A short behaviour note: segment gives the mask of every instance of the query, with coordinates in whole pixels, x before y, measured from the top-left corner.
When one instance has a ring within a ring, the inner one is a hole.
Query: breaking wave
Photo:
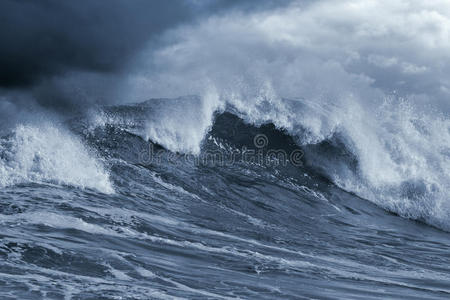
[[[1,138],[0,143],[0,186],[6,186],[30,182],[43,182],[68,185],[84,188],[91,188],[106,193],[110,193],[114,191],[107,172],[101,162],[90,149],[88,149],[78,137],[68,131],[49,123],[38,125],[19,125],[8,135]]]
[[[263,97],[243,103],[235,99],[229,99],[218,105],[214,96],[214,103],[209,103],[211,97],[189,97],[174,99],[157,99],[129,106],[114,107],[104,110],[101,123],[97,118],[94,124],[121,126],[129,131],[175,152],[200,154],[206,137],[220,133],[220,138],[232,144],[236,142],[232,133],[237,131],[251,143],[250,128],[259,128],[270,123],[278,133],[271,133],[275,137],[281,134],[288,135],[304,152],[304,159],[307,167],[325,177],[341,188],[373,202],[388,210],[408,218],[418,219],[440,228],[449,229],[450,207],[447,193],[450,179],[447,171],[450,167],[450,121],[441,113],[418,113],[412,105],[405,100],[393,96],[386,99],[380,106],[368,109],[355,101],[346,103],[345,107],[325,102],[319,103],[300,99],[292,100]],[[235,117],[218,122],[218,116],[230,114]],[[272,142],[269,147],[282,148],[288,146]],[[237,120],[243,123],[236,128]]]

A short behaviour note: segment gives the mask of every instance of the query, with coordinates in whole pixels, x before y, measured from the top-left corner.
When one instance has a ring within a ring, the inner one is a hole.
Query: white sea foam
[[[160,144],[170,150],[198,154],[200,151],[200,145],[209,127],[212,125],[214,112],[220,109],[221,105],[216,93],[210,92],[200,97],[184,97],[182,101],[170,100],[151,107],[155,110],[149,116],[145,126],[144,137]]]
[[[5,186],[28,182],[46,182],[71,185],[83,188],[93,188],[105,193],[110,193],[114,191],[107,172],[100,161],[76,136],[65,130],[49,123],[35,125],[18,125],[9,136],[3,137],[0,141],[0,185]]]

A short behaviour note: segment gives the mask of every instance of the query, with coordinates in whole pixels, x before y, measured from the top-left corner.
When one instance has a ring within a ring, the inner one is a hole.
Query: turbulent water
[[[450,152],[450,121],[437,114],[416,114],[409,105],[393,97],[374,109],[346,111],[331,105],[316,105],[303,99],[280,100],[276,103],[263,99],[249,105],[230,100],[225,104],[196,96],[176,99],[157,99],[138,104],[102,107],[64,122],[46,121],[22,122],[4,134],[0,141],[0,223],[2,227],[0,247],[0,295],[2,299],[259,299],[370,299],[375,298],[446,299],[450,297],[450,264],[449,247],[450,209],[448,200]]]

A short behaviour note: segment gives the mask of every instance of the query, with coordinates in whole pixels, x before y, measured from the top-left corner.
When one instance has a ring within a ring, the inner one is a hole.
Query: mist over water
[[[110,9],[94,3],[88,12],[104,16],[98,21],[81,21],[80,14],[85,8],[53,3],[45,13],[42,4],[9,3],[9,24],[22,24],[15,40],[3,48],[1,61],[10,75],[0,77],[0,222],[4,229],[0,244],[0,295],[5,298],[44,299],[262,298],[322,299],[329,298],[388,298],[447,299],[449,294],[448,233],[450,229],[450,4],[446,1],[321,1],[266,1],[257,7],[254,1],[234,2],[212,1],[207,4],[175,1],[173,9],[164,4],[138,2],[134,4],[111,3]],[[51,24],[20,23],[12,13],[22,5],[27,16],[64,12],[68,20],[96,29],[84,38],[74,27],[59,19],[60,29]],[[40,44],[40,59],[31,52],[10,55],[35,30],[66,41],[60,46],[51,39]],[[6,64],[6,56],[27,62],[27,67],[12,63]],[[114,16],[119,16],[120,30],[114,40]],[[124,49],[117,42],[136,32]],[[152,14],[157,26],[147,20],[146,10]],[[130,24],[126,16],[136,16]]]

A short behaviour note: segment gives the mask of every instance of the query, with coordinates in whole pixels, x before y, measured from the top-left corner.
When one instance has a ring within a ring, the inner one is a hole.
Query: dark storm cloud
[[[208,6],[210,10],[234,9],[246,10],[250,10],[254,11],[257,10],[268,9],[287,5],[294,0],[218,0],[214,0],[209,2]]]
[[[3,0],[0,4],[0,35],[1,39],[0,54],[0,87],[21,87],[33,84],[46,77],[62,73],[68,70],[88,70],[104,72],[119,70],[135,52],[154,36],[160,33],[165,29],[186,20],[192,16],[188,2],[179,0],[163,1],[148,1],[140,0],[126,1],[120,0],[98,1],[69,1],[47,0],[36,1],[18,0]]]
[[[170,42],[161,38],[167,30],[229,11],[241,11],[248,13],[287,4],[291,0],[241,0],[110,0],[74,1],[46,0],[1,0],[0,8],[0,102],[6,101],[18,107],[33,107],[35,101],[41,106],[55,110],[69,112],[76,108],[88,107],[94,103],[104,104],[124,101],[127,96],[122,93],[121,86],[130,71],[129,67],[135,68],[136,63],[135,59],[141,51],[152,52]]]
[[[246,0],[242,1],[230,0],[201,1],[171,0],[148,0],[70,1],[48,0],[35,1],[21,0],[2,0],[0,4],[0,87],[9,88],[24,87],[38,83],[40,80],[69,71],[83,70],[101,72],[110,72],[120,70],[135,53],[150,40],[167,29],[196,17],[203,16],[223,10],[235,8],[255,9],[264,8],[288,2],[268,0],[264,1]]]

